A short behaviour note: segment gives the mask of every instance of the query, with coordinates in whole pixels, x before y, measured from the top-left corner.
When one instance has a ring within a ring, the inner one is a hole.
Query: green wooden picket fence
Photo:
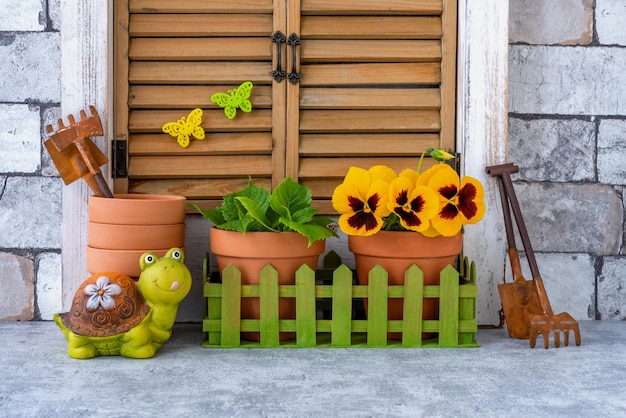
[[[242,285],[240,272],[232,265],[223,270],[221,277],[222,283],[212,283],[207,272],[205,259],[205,318],[203,322],[204,348],[313,347],[479,347],[474,338],[478,327],[475,317],[475,300],[478,294],[475,265],[463,257],[458,271],[449,265],[440,273],[440,285],[423,285],[423,272],[415,265],[406,271],[404,286],[389,286],[386,271],[379,265],[370,271],[367,287],[353,284],[354,272],[344,265],[318,270],[317,283],[331,282],[331,284],[316,284],[316,273],[304,264],[297,272],[294,285],[278,285],[278,272],[269,264],[260,272],[259,285]],[[241,319],[240,308],[244,298],[259,298],[261,314],[259,319]],[[439,298],[440,311],[438,320],[422,320],[423,298]],[[296,319],[279,319],[278,303],[280,298],[296,298]],[[390,298],[404,298],[403,320],[387,320],[387,303]],[[355,319],[353,301],[368,298],[368,311],[365,319]],[[330,300],[331,319],[318,319],[320,303]],[[246,341],[241,339],[241,332],[260,332],[260,341]],[[296,339],[281,342],[279,335],[284,332],[295,332]],[[388,332],[401,333],[402,340],[388,340]],[[422,333],[434,333],[434,338],[422,340]]]

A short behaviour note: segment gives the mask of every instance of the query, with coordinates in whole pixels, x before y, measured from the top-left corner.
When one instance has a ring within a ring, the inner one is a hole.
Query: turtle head
[[[168,251],[166,255],[160,258],[153,253],[149,252],[145,253],[141,256],[139,261],[142,273],[139,278],[138,284],[143,295],[150,305],[178,305],[190,291],[192,280],[190,272],[184,263],[184,254],[182,250],[178,248],[173,248]]]

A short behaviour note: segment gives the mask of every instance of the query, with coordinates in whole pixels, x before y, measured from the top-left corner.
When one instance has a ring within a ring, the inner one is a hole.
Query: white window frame
[[[500,306],[497,287],[505,272],[505,243],[499,237],[502,226],[497,189],[484,172],[485,166],[503,163],[506,157],[507,142],[508,22],[509,3],[505,0],[459,0],[458,78],[459,82],[457,106],[457,149],[462,155],[461,165],[463,173],[479,178],[485,185],[487,212],[482,222],[467,228],[464,238],[464,253],[476,261],[479,279],[479,296],[477,302],[477,315],[480,324],[497,324]],[[75,114],[91,105],[100,109],[107,139],[111,139],[112,91],[112,46],[113,16],[111,2],[87,0],[63,0],[61,4],[61,51],[62,55],[61,74],[61,111],[62,115]],[[76,289],[88,275],[85,266],[85,250],[87,243],[87,198],[90,192],[83,182],[75,182],[63,188],[62,276],[63,310],[69,310]]]

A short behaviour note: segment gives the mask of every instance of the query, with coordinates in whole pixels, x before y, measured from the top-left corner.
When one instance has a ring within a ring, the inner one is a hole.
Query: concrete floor
[[[88,360],[70,359],[66,353],[66,341],[52,322],[0,322],[0,417],[142,417],[146,416],[235,417],[362,417],[422,416],[483,417],[626,417],[626,322],[607,321],[581,322],[582,345],[545,349],[541,346],[530,350],[527,340],[510,340],[504,329],[479,330],[477,338],[481,348],[449,349],[206,349],[201,346],[202,338],[200,325],[176,324],[172,337],[151,360],[136,360],[118,357],[104,357]]]

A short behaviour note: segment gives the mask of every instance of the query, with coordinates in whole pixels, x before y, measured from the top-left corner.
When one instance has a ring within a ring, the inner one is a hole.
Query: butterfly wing
[[[252,104],[249,99],[253,86],[252,82],[247,81],[241,84],[237,89],[235,94],[235,98],[237,102],[237,106],[244,112],[249,113],[252,109]]]
[[[199,107],[190,112],[187,118],[187,126],[189,131],[188,133],[194,136],[196,139],[201,140],[205,138],[205,132],[201,125],[202,123],[202,111]]]

